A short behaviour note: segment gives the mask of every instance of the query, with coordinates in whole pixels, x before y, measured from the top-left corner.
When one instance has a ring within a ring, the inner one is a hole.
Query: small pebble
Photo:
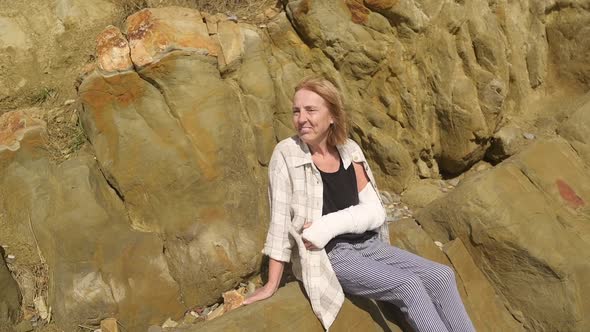
[[[532,140],[535,139],[535,135],[531,133],[523,133],[523,137],[528,140]]]
[[[256,289],[256,285],[252,282],[248,282],[247,288],[247,292],[246,295],[250,295],[250,294],[254,293],[254,292]]]
[[[447,193],[449,190],[446,188],[441,188],[440,190],[445,193]]]
[[[10,260],[14,260],[16,258],[15,255],[9,254],[6,258]]]
[[[173,328],[179,325],[178,324],[178,323],[170,318],[169,318],[162,324],[162,328]]]
[[[455,187],[459,184],[460,180],[459,178],[455,178],[447,181],[450,185]]]
[[[223,304],[222,304],[214,310],[209,313],[206,318],[206,320],[211,320],[223,315],[223,314],[225,310]]]
[[[64,103],[65,106],[67,106],[72,104],[76,101],[73,99],[68,99],[70,100],[66,100]]]
[[[488,168],[485,164],[480,164],[482,165],[478,165],[476,168],[476,171],[482,171]]]

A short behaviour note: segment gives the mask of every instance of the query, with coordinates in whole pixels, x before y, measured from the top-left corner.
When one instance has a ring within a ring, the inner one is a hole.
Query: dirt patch
[[[212,14],[221,13],[235,17],[245,22],[254,23],[262,23],[268,19],[264,16],[264,12],[270,8],[275,8],[279,11],[282,6],[279,1],[275,0],[219,0],[215,1],[207,0],[112,0],[120,10],[117,20],[116,25],[122,28],[127,17],[132,14],[144,8],[176,6],[196,9],[200,11]]]

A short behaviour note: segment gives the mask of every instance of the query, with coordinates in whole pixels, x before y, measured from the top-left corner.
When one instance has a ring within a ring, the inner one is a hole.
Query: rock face
[[[513,318],[489,282],[472,260],[460,240],[456,240],[446,246],[444,252],[437,247],[428,234],[412,220],[406,219],[390,225],[391,239],[394,244],[406,250],[419,253],[427,258],[455,268],[458,286],[468,311],[478,331],[524,331],[522,325]],[[283,287],[270,299],[240,308],[212,321],[198,324],[193,328],[178,329],[178,331],[242,331],[246,329],[252,331],[267,331],[271,330],[290,331],[302,330],[309,331],[324,331],[318,319],[314,316],[307,300],[302,293],[302,288],[296,283],[290,283]],[[375,303],[359,297],[348,297],[330,330],[337,331],[412,331],[399,309],[392,305],[384,303]]]
[[[164,242],[155,234],[138,232],[131,228],[124,206],[114,190],[110,188],[92,156],[85,152],[57,166],[49,163],[41,137],[45,128],[43,123],[32,121],[30,116],[21,112],[12,112],[0,117],[0,124],[6,119],[24,124],[23,128],[15,127],[23,132],[18,149],[0,151],[0,169],[3,175],[0,181],[0,196],[2,200],[2,209],[13,222],[19,236],[30,236],[31,243],[37,241],[51,272],[50,304],[53,308],[55,320],[70,328],[82,322],[90,324],[99,323],[101,319],[116,313],[129,327],[140,328],[164,319],[162,313],[183,311],[179,286],[171,275],[163,252]]]
[[[506,307],[506,303],[496,292],[488,280],[474,262],[461,241],[457,239],[445,245],[444,252],[436,246],[433,240],[420,226],[410,219],[405,219],[390,225],[390,238],[393,245],[439,263],[453,267],[459,291],[466,309],[477,331],[524,331],[522,324],[513,317]]]
[[[513,314],[531,330],[549,330],[584,331],[590,329],[590,320],[582,313],[589,312],[590,306],[587,295],[590,291],[590,264],[588,247],[590,238],[590,214],[588,208],[590,197],[589,172],[587,167],[570,145],[562,139],[535,142],[519,154],[508,159],[494,168],[465,179],[460,184],[452,193],[422,209],[417,218],[434,239],[441,241],[458,238],[465,244],[468,251],[480,265],[495,287],[510,304]]]
[[[572,114],[567,121],[566,121],[557,129],[560,135],[568,140],[572,146],[582,159],[586,161],[586,163],[590,165],[590,138],[588,134],[590,131],[590,94],[588,94],[583,98],[584,102],[581,107]]]
[[[362,145],[382,188],[400,193],[417,177],[429,179],[461,173],[489,154],[496,163],[521,149],[510,148],[510,133],[496,131],[504,126],[503,118],[525,112],[530,101],[551,91],[552,83],[564,81],[571,90],[589,87],[587,26],[589,7],[584,1],[362,1],[282,1],[285,10],[260,26],[179,7],[144,9],[127,18],[122,30],[112,25],[117,7],[108,1],[61,0],[43,4],[30,16],[24,17],[25,2],[12,2],[0,10],[0,69],[0,109],[26,91],[47,91],[56,75],[78,70],[89,56],[84,46],[97,35],[96,62],[79,83],[80,120],[90,144],[69,161],[56,165],[50,162],[43,143],[45,123],[27,112],[13,111],[0,116],[0,210],[10,222],[10,232],[21,234],[25,243],[37,241],[50,270],[50,301],[57,322],[69,329],[80,323],[98,324],[102,318],[115,317],[125,326],[139,330],[180,314],[190,306],[209,304],[259,269],[261,247],[268,222],[265,167],[277,141],[293,134],[290,111],[293,88],[302,77],[316,73],[330,78],[343,90],[355,140]],[[566,139],[537,143],[491,170],[478,173],[442,199],[415,200],[425,206],[420,221],[432,238],[414,224],[399,225],[398,240],[410,249],[455,267],[466,304],[479,330],[489,329],[485,314],[493,315],[503,330],[538,329],[589,330],[587,297],[588,185],[588,103],[565,121],[558,132]],[[433,239],[443,242],[455,240],[444,248],[446,255],[431,243]],[[75,33],[93,32],[77,47]],[[475,266],[492,280],[493,290]],[[243,308],[227,316],[255,309]],[[307,305],[299,294],[298,306]],[[52,37],[39,40],[49,30]],[[364,321],[357,326],[372,328]]]
[[[586,1],[569,1],[563,4],[557,1],[550,1],[542,8],[543,5],[538,5],[540,10],[544,9],[548,14],[546,20],[546,35],[549,47],[553,60],[556,64],[556,68],[560,76],[566,79],[576,82],[582,82],[587,88],[590,81],[590,65],[589,61],[590,47],[590,41],[587,37],[590,24],[590,16],[587,14],[590,7]],[[534,55],[534,49],[530,49],[530,57],[534,59],[539,56]]]
[[[17,284],[13,278],[8,268],[4,259],[5,252],[3,248],[0,246],[0,326],[10,323],[15,323],[18,319],[20,315],[20,306],[22,297]]]
[[[104,0],[90,1],[78,0],[58,0],[54,1],[15,1],[3,4],[0,9],[0,110],[13,109],[19,104],[34,102],[43,96],[44,91],[50,90],[59,95],[58,98],[69,99],[75,97],[75,91],[72,84],[94,51],[94,38],[105,26],[115,23],[118,10],[112,1]]]
[[[141,11],[129,18],[127,35],[130,39],[131,58],[139,71],[93,73],[86,78],[79,89],[84,109],[81,119],[103,173],[124,202],[132,227],[140,231],[158,234],[165,241],[165,254],[174,278],[179,284],[185,297],[202,304],[215,300],[221,292],[234,286],[245,276],[254,272],[266,226],[261,222],[266,215],[265,183],[255,155],[252,126],[235,86],[222,78],[218,69],[217,52],[202,50],[215,44],[208,37],[205,24],[203,34],[184,36],[181,21],[169,25],[175,15],[202,22],[198,12],[173,8]]]
[[[585,36],[589,6],[582,0],[540,3],[536,1],[513,2],[476,0],[467,2],[365,1],[324,1],[283,1],[288,18],[282,13],[261,28],[231,20],[223,15],[212,15],[185,8],[173,7],[143,10],[129,17],[124,25],[133,64],[139,68],[158,60],[173,50],[182,50],[215,58],[223,78],[231,78],[241,89],[243,81],[258,76],[258,95],[239,90],[251,119],[264,142],[256,142],[265,151],[273,138],[283,138],[290,134],[289,103],[293,85],[303,76],[314,73],[323,74],[333,79],[346,93],[346,108],[352,115],[355,137],[378,166],[375,171],[387,189],[403,190],[415,174],[460,173],[483,157],[493,136],[505,115],[521,113],[530,99],[545,94],[551,80],[567,80],[567,88],[587,88],[590,81],[586,58],[590,46]],[[13,2],[0,10],[0,20],[4,33],[0,32],[0,65],[6,68],[0,81],[0,100],[9,101],[23,95],[38,93],[49,87],[78,55],[57,53],[56,48],[88,53],[90,37],[79,41],[80,32],[96,33],[96,29],[114,23],[117,11],[122,9],[105,0],[90,2],[63,0],[47,5],[30,17],[23,17],[24,4]],[[110,48],[108,60],[101,51],[108,38],[100,38],[98,63],[108,71],[128,69],[127,46]],[[111,42],[122,41],[120,34],[113,32]],[[49,32],[52,37],[42,40],[36,38]],[[107,63],[122,60],[120,68]],[[156,5],[163,1],[152,1],[145,4]],[[49,78],[35,81],[35,75]],[[250,74],[255,65],[259,74]],[[68,45],[70,40],[81,45]]]

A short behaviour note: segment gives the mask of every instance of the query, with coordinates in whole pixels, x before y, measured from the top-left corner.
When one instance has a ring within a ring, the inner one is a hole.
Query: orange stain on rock
[[[214,207],[203,207],[199,212],[199,220],[203,220],[202,221],[215,223],[225,219],[227,216],[224,210],[220,208]]]
[[[586,205],[582,198],[578,196],[574,190],[565,181],[558,179],[556,182],[559,192],[561,196],[569,206],[573,208],[577,208]]]
[[[380,10],[385,10],[390,8],[396,5],[399,1],[400,0],[365,0],[366,5],[372,8]]]
[[[42,120],[40,120],[32,117],[28,114],[22,111],[12,111],[3,114],[0,118],[0,146],[8,147],[10,149],[17,149],[26,132],[46,125]]]
[[[148,9],[144,9],[128,17],[126,22],[127,38],[130,40],[136,40],[143,39],[151,29],[153,25],[151,21],[152,15],[151,11]]]
[[[156,8],[143,10],[129,17],[126,26],[127,36],[130,46],[132,60],[136,66],[143,67],[162,57],[162,55],[173,50],[200,50],[208,55],[216,57],[221,52],[217,41],[209,36],[198,12],[194,11],[183,13],[179,8],[171,9]]]
[[[25,128],[25,120],[19,112],[8,112],[3,115],[0,119],[0,144],[10,143],[8,141],[13,139],[15,132],[21,129]]]
[[[367,22],[368,16],[370,12],[364,5],[362,0],[346,0],[346,4],[351,14],[351,18],[354,23],[358,24],[362,24]]]

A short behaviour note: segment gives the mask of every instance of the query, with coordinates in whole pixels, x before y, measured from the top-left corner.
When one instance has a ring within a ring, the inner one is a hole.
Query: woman
[[[389,245],[388,229],[384,222],[385,212],[370,169],[359,146],[347,137],[348,127],[340,93],[332,83],[322,78],[307,78],[296,87],[293,103],[293,123],[297,135],[279,142],[275,148],[269,165],[271,220],[264,251],[269,257],[269,281],[244,302],[249,304],[272,296],[277,289],[286,263],[292,260],[294,273],[303,283],[314,311],[326,329],[332,324],[344,300],[343,292],[394,303],[400,307],[417,331],[475,331],[459,297],[452,269]]]

